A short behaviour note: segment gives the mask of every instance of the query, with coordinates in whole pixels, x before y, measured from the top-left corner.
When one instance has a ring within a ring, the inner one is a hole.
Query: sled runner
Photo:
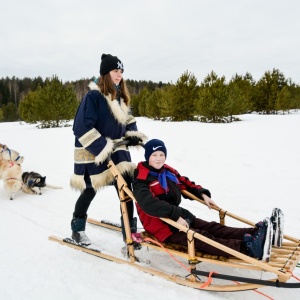
[[[134,246],[134,241],[131,233],[130,228],[126,205],[126,201],[136,201],[133,194],[126,183],[119,171],[112,161],[109,161],[108,166],[117,183],[126,236],[126,241],[128,252],[128,259],[124,259],[106,254],[87,246],[79,246],[70,239],[62,239],[51,235],[49,239],[96,256],[119,263],[130,265],[144,272],[161,277],[179,284],[199,289],[214,291],[238,291],[256,289],[265,286],[269,286],[285,288],[300,288],[300,282],[287,282],[293,276],[292,272],[300,261],[300,240],[287,235],[283,235],[283,241],[280,247],[272,246],[269,262],[263,262],[227,247],[208,238],[169,219],[161,218],[167,223],[186,233],[188,247],[182,251],[177,250],[166,244],[159,244],[154,239],[149,237],[146,233],[142,233],[140,242],[142,246],[161,251],[167,251],[175,257],[186,259],[185,276],[175,275],[150,267],[139,262],[135,253]],[[207,255],[197,252],[194,245],[195,239],[198,239],[229,254],[229,258]],[[220,223],[225,224],[225,217],[232,218],[250,226],[255,226],[255,223],[240,217],[220,208],[212,207],[219,213]],[[247,277],[240,276],[240,269],[259,272],[260,276],[267,275],[267,279],[257,279],[249,276]],[[114,224],[110,224],[92,219],[88,219],[87,222],[107,228],[120,231],[120,228]],[[206,203],[187,191],[181,191],[187,196],[203,204]],[[228,270],[229,274],[222,274],[215,271],[219,266]],[[204,262],[206,267],[209,266],[210,270],[200,270]]]

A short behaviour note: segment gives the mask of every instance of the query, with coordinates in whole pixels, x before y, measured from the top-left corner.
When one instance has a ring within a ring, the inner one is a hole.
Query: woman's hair
[[[117,97],[117,92],[112,81],[110,77],[110,73],[103,75],[99,78],[99,87],[101,92],[105,95],[111,94],[112,100],[116,99]],[[128,106],[129,106],[130,102],[130,96],[125,82],[123,78],[122,79],[119,85],[120,85],[120,87],[119,96],[124,99],[125,104]]]

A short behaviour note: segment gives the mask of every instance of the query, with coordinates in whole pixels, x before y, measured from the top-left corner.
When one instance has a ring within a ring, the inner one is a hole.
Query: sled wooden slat
[[[254,227],[255,225],[255,223],[251,221],[236,215],[228,211],[227,211],[215,206],[212,206],[212,210],[213,209],[217,211],[221,211],[225,212],[224,218],[224,220],[226,216],[228,216],[243,223]],[[185,190],[183,190],[182,193],[191,198],[205,205],[206,205],[204,201],[198,198],[189,192]],[[299,245],[300,243],[300,239],[295,238],[288,235],[284,234],[283,238],[289,241],[295,242],[295,244]],[[220,223],[224,224],[222,223],[220,219]],[[225,225],[225,222],[224,223]]]
[[[271,259],[280,259],[285,260],[289,259],[293,260],[297,260],[297,256],[295,255],[285,255],[287,254],[282,255],[278,256],[280,255],[274,254],[272,252]]]
[[[272,247],[271,257],[274,257],[275,254],[276,258],[280,258],[283,260],[284,268],[292,269],[293,270],[296,266],[300,259],[300,239],[295,238],[285,234],[283,235],[284,240],[281,248]],[[225,217],[227,216],[246,224],[251,226],[255,226],[255,223],[248,220],[240,217],[222,209],[218,207],[211,207],[217,211],[222,211],[219,216],[222,216],[222,220],[220,219],[220,223],[222,221],[222,223],[225,224]],[[185,195],[205,205],[205,202],[187,191],[182,191]]]
[[[210,262],[213,260],[217,260],[213,263],[220,265],[233,267],[238,268],[245,268],[255,270],[262,270],[261,268],[257,266],[253,266],[253,265],[242,260],[237,258],[229,258],[225,261],[220,260],[217,256],[217,258],[209,258],[205,257],[205,253],[204,255],[198,256],[196,254],[196,257],[199,261],[204,262]],[[296,256],[293,256],[287,255],[283,257],[277,255],[277,256],[270,259],[269,265],[278,269],[285,269],[290,270],[293,264],[296,259]],[[176,250],[169,248],[168,244],[163,243],[163,246],[168,249],[166,250],[174,254],[178,254],[182,257],[184,257],[188,259],[188,255],[184,252]],[[148,243],[143,243],[144,246],[148,246],[157,250],[161,251],[165,251],[164,249],[154,244]],[[289,261],[292,260],[294,261]]]
[[[111,229],[116,230],[121,232],[121,228],[119,228],[117,227],[103,222],[99,222],[98,220],[91,218],[89,218],[87,219],[88,223],[89,223],[100,226],[105,227],[109,229]]]
[[[299,253],[298,248],[297,248],[293,250],[295,251],[286,249],[278,248],[274,248],[271,250],[275,253],[280,254],[292,254],[299,255]]]
[[[300,250],[300,241],[299,239],[298,243],[292,242],[283,242],[282,245],[283,247],[287,246],[288,247],[299,247]]]
[[[168,274],[158,270],[143,266],[138,263],[133,263],[124,259],[122,259],[103,253],[94,251],[90,249],[73,244],[67,243],[60,238],[52,235],[53,236],[49,236],[49,240],[53,241],[66,246],[97,256],[101,258],[121,264],[129,265],[141,271],[152,275],[161,277],[172,282],[197,289],[201,289],[211,291],[226,291],[224,292],[251,290],[256,289],[262,287],[263,285],[249,283],[245,283],[230,285],[232,284],[220,285],[221,284],[208,285],[205,287],[201,288],[202,282],[198,281],[194,282],[184,278],[177,276]]]
[[[290,259],[286,260],[288,259],[278,258],[275,259],[271,258],[269,263],[271,264],[272,263],[285,264],[283,265],[288,264],[290,265],[293,264],[293,260]]]

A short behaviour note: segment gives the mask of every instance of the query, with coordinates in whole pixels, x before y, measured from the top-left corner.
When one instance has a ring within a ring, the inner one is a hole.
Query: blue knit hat
[[[145,151],[145,155],[144,155],[147,162],[149,161],[149,157],[151,156],[153,152],[157,151],[161,151],[164,152],[164,153],[167,158],[167,150],[165,146],[164,142],[158,139],[151,139],[153,140],[149,140],[144,146]]]
[[[109,73],[111,71],[117,69],[122,69],[124,72],[124,68],[123,64],[117,56],[113,56],[109,54],[102,54],[101,58],[100,71],[100,75],[104,75]]]

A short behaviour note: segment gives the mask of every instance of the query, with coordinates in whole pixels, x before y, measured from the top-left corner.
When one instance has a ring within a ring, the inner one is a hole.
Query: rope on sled
[[[200,289],[202,289],[208,286],[212,283],[213,278],[212,277],[213,274],[218,274],[217,272],[211,271],[209,274],[207,281],[203,283],[200,287]],[[256,290],[252,290],[255,292],[271,300],[273,300],[275,299],[271,297],[255,289]],[[232,281],[235,283],[239,285],[240,283],[236,281]]]
[[[262,292],[257,290],[258,289],[256,289],[252,290],[252,291],[257,293],[271,300],[273,300],[275,299],[271,297]],[[236,281],[232,281],[235,283],[239,285],[240,283]]]
[[[211,271],[209,274],[207,281],[203,283],[200,287],[202,289],[206,287],[211,284],[213,279],[212,276],[214,274],[218,274],[217,272]],[[255,289],[255,290],[252,291],[255,292],[271,300],[273,300],[275,299],[271,297]],[[239,285],[240,283],[236,281],[232,281],[235,283]]]
[[[160,243],[157,241],[153,239],[146,237],[140,240],[152,243],[157,245],[163,249],[164,249],[165,252],[169,254],[174,261],[175,261],[188,272],[191,273],[191,268],[189,268],[180,261],[166,248]],[[212,275],[214,274],[218,274],[217,272],[213,271],[212,270],[209,274],[207,281],[203,283],[200,287],[200,289],[202,289],[208,286],[212,283],[213,280]],[[254,289],[253,292],[255,292],[269,299],[269,300],[273,300],[275,299],[262,292],[257,290],[258,289]],[[291,271],[286,271],[291,273],[293,278],[294,278],[299,281],[300,281],[300,278],[296,277]],[[237,281],[231,280],[235,283],[237,284],[241,284]]]
[[[202,289],[206,287],[211,284],[213,279],[212,276],[214,274],[218,274],[217,272],[211,271],[209,274],[207,281],[203,283],[200,287]]]
[[[288,270],[287,272],[291,273],[293,278],[294,278],[299,281],[300,281],[300,278],[296,277],[293,273],[292,271]]]
[[[180,261],[166,248],[160,243],[150,238],[146,238],[148,237],[142,239],[144,240],[142,241],[149,242],[153,243],[159,246],[164,249],[164,251],[168,253],[174,261],[175,261],[187,271],[190,273],[191,271],[191,269],[186,266]],[[203,283],[200,287],[202,289],[211,284],[212,280],[213,280],[212,276],[213,274],[217,274],[217,272],[211,271],[209,274],[208,279],[207,281]]]
[[[154,243],[155,244],[159,246],[164,249],[164,251],[168,253],[174,261],[175,261],[187,271],[189,272],[192,270],[189,268],[180,261],[166,248],[160,243],[158,242],[153,239],[147,237],[143,239],[143,241],[148,242]]]

